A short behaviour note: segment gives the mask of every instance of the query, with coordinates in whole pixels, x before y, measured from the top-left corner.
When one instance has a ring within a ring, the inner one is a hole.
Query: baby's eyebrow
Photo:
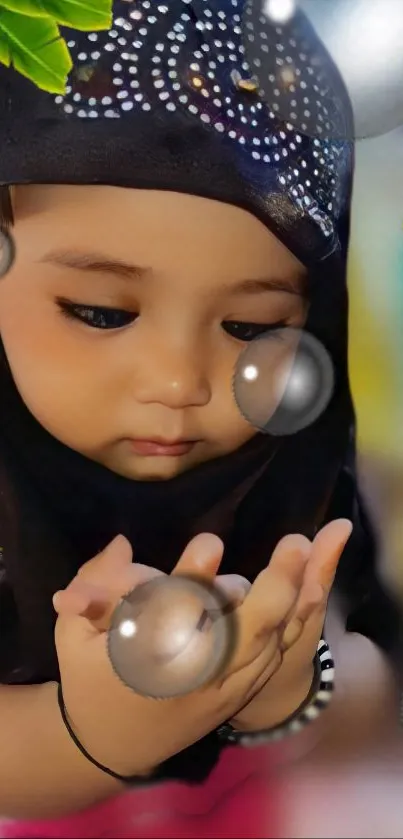
[[[92,252],[88,253],[63,249],[49,251],[39,261],[40,263],[51,264],[70,269],[84,271],[90,273],[107,274],[127,280],[141,279],[153,269],[137,266],[118,259],[109,257],[101,253]],[[221,290],[231,294],[260,294],[270,292],[278,292],[291,294],[303,297],[307,297],[307,290],[306,275],[301,271],[300,275],[296,273],[292,276],[281,278],[272,277],[248,279],[241,280],[237,283],[228,283],[221,286]]]
[[[141,278],[151,270],[148,268],[136,266],[118,259],[108,257],[100,253],[85,253],[77,251],[61,250],[53,250],[44,255],[39,261],[42,263],[51,264],[67,268],[95,273],[110,274],[116,277],[132,280]]]
[[[224,288],[235,294],[245,293],[254,294],[260,294],[263,292],[280,292],[305,297],[307,296],[307,289],[306,276],[301,273],[301,275],[296,275],[284,278],[277,277],[273,277],[250,279],[243,280],[235,284],[228,285]]]

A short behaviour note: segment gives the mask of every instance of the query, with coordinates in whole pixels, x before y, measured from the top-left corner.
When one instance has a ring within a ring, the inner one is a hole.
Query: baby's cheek
[[[79,371],[83,363],[77,367],[77,375],[71,375],[69,361],[69,370],[53,356],[53,359],[44,358],[36,350],[24,359],[21,352],[14,365],[10,364],[16,386],[24,402],[34,417],[50,434],[63,443],[79,451],[96,448],[102,444],[103,434],[101,419],[105,414],[102,410],[102,406],[97,404],[96,394],[92,392],[91,385]]]
[[[223,448],[223,453],[230,453],[238,449],[256,434],[256,429],[245,420],[241,416],[238,412],[236,406],[235,406],[233,411],[226,426],[222,428],[221,437],[221,444]]]

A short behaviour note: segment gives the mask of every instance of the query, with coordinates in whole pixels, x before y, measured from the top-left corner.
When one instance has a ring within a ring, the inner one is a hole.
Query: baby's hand
[[[86,564],[65,592],[59,592],[55,598],[55,608],[59,615],[56,626],[56,642],[65,704],[72,724],[81,742],[98,761],[122,775],[149,774],[162,762],[198,740],[230,718],[254,696],[268,680],[280,663],[282,630],[301,592],[304,565],[299,554],[285,557],[281,562],[274,556],[270,565],[260,576],[237,610],[239,638],[237,648],[224,673],[213,682],[186,696],[158,701],[139,696],[123,685],[113,672],[107,655],[106,634],[112,613],[119,599],[137,584],[160,572],[133,564],[130,544],[119,536],[104,552]],[[203,533],[190,542],[172,574],[193,574],[212,582],[219,568],[223,552],[223,543],[215,536]],[[238,578],[238,600],[242,600],[244,592]]]
[[[283,634],[283,647],[284,657],[278,670],[249,704],[240,710],[231,721],[232,725],[239,730],[254,730],[267,729],[278,725],[295,711],[308,695],[313,677],[313,659],[323,631],[328,599],[331,590],[339,560],[351,533],[352,526],[349,521],[343,519],[334,521],[324,527],[317,535],[312,544],[300,536],[288,536],[281,540],[275,552],[283,556],[296,549],[299,542],[302,550],[303,542],[309,557],[306,565],[303,584],[300,595]]]

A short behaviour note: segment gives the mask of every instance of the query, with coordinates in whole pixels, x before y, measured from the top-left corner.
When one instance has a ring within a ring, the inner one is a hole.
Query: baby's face
[[[235,364],[246,343],[263,331],[261,326],[277,324],[303,327],[306,316],[302,265],[253,216],[237,208],[201,198],[173,193],[96,186],[90,187],[51,186],[18,188],[15,197],[15,237],[17,256],[13,268],[0,283],[0,331],[16,384],[29,410],[48,431],[66,445],[129,479],[166,480],[198,464],[234,451],[255,434],[254,429],[241,417],[232,394],[232,378]]]

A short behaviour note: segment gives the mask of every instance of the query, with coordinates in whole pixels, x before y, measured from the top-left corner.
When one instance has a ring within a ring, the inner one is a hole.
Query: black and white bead
[[[233,745],[240,745],[246,747],[254,747],[281,740],[289,735],[298,733],[310,723],[317,719],[330,702],[334,689],[335,669],[330,649],[327,643],[322,639],[318,645],[316,659],[317,666],[320,671],[319,686],[313,697],[309,697],[305,705],[297,711],[294,716],[275,728],[263,731],[253,732],[244,732],[233,729],[231,725],[227,723],[221,726],[217,731],[220,740]]]

